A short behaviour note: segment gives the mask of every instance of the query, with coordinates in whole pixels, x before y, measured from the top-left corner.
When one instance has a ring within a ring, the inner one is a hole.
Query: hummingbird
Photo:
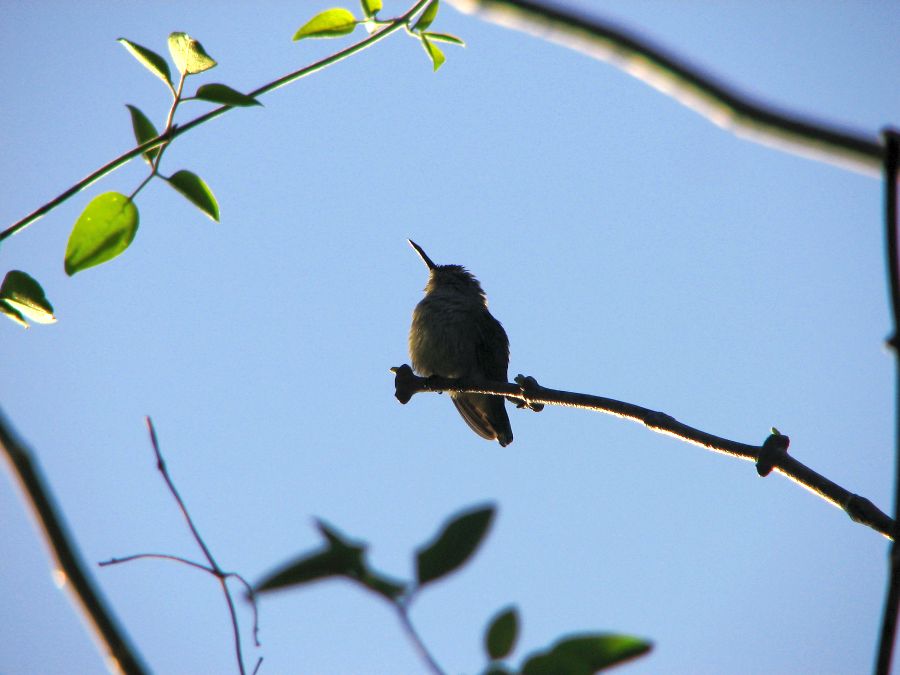
[[[469,378],[477,380],[507,383],[509,356],[509,340],[501,324],[488,310],[486,296],[479,282],[470,272],[460,265],[436,265],[414,241],[407,240],[428,268],[429,274],[424,297],[415,307],[409,337],[409,348],[413,369],[423,377],[435,375],[447,378]],[[470,428],[483,438],[498,441],[503,448],[512,442],[513,436],[503,397],[481,394],[451,392],[450,396],[456,408]]]

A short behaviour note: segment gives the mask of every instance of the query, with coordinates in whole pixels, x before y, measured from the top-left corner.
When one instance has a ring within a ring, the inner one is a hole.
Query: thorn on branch
[[[781,434],[774,428],[773,433],[766,439],[757,457],[756,466],[758,474],[762,477],[768,476],[774,468],[780,464],[783,457],[787,454],[787,450],[790,440],[788,436]]]

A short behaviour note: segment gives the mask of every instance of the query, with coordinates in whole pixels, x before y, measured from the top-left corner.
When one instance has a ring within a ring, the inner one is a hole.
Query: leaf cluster
[[[366,559],[367,544],[347,537],[320,518],[315,523],[324,540],[321,546],[290,561],[263,578],[254,588],[254,593],[267,593],[332,578],[347,578],[392,604],[408,622],[408,608],[421,589],[461,568],[475,554],[490,529],[497,509],[489,504],[466,509],[448,518],[433,538],[416,548],[414,557],[416,577],[413,581],[399,581],[374,570]],[[528,655],[517,670],[502,661],[512,654],[520,633],[520,621],[517,608],[510,606],[498,612],[488,623],[483,638],[487,663],[482,675],[590,675],[646,653],[651,649],[650,643],[634,637],[602,633],[589,633],[566,636],[547,648]]]
[[[294,41],[310,38],[332,38],[351,34],[357,25],[363,25],[371,33],[390,23],[378,19],[377,14],[382,8],[381,0],[360,0],[364,17],[358,20],[350,10],[338,7],[320,12],[298,29],[293,36]],[[465,46],[464,40],[450,34],[427,31],[437,17],[440,6],[440,0],[431,0],[414,19],[412,17],[406,25],[407,32],[420,41],[436,72],[447,60],[442,51],[435,43],[441,42]]]

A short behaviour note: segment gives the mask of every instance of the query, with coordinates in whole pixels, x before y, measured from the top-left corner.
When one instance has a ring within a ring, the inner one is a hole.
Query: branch
[[[883,150],[876,138],[865,136],[770,107],[705,74],[699,69],[643,38],[609,22],[570,10],[530,0],[448,0],[459,11],[478,14],[486,20],[540,37],[612,64],[680,102],[719,126],[732,131],[739,136],[782,150],[874,175],[880,173]]]
[[[436,377],[422,378],[415,375],[409,366],[405,365],[391,369],[395,374],[395,397],[404,405],[415,393],[449,391],[501,395],[516,402],[518,406],[538,410],[544,405],[557,405],[603,412],[640,422],[654,431],[672,436],[707,449],[756,463],[759,475],[766,476],[773,470],[778,472],[843,510],[856,522],[869,526],[889,539],[893,538],[894,521],[867,499],[852,493],[809,468],[787,453],[789,438],[774,430],[761,446],[750,445],[716,436],[681,423],[667,414],[610,398],[550,389],[539,386],[534,378],[518,375],[515,383],[489,383],[463,379],[453,379]]]
[[[898,201],[897,188],[898,166],[900,162],[900,131],[886,130],[883,134],[886,144],[886,153],[884,165],[885,199],[885,227],[887,262],[892,313],[894,322],[893,333],[887,342],[895,352],[897,385],[895,406],[897,443],[895,490],[895,518],[900,517],[900,359],[897,359],[898,335],[900,328],[900,258],[898,254]],[[900,550],[895,539],[891,549],[889,568],[889,580],[883,615],[876,671],[877,675],[889,675],[896,635],[898,607],[900,603]]]
[[[154,148],[166,145],[179,136],[233,109],[233,106],[223,105],[193,119],[182,125],[178,125],[157,137],[133,148],[94,171],[59,195],[12,225],[0,233],[0,242],[19,232],[48,213],[74,195],[135,158]],[[353,55],[371,46],[393,33],[406,27],[408,21],[430,1],[428,0],[417,0],[409,10],[382,28],[356,43],[310,65],[276,79],[249,92],[249,96],[255,98],[314,73]]]
[[[36,460],[29,449],[19,440],[0,411],[0,444],[44,534],[54,554],[59,572],[63,577],[66,586],[73,595],[97,638],[105,648],[106,656],[124,673],[135,675],[148,672],[142,660],[89,575],[49,488],[46,484]]]
[[[224,572],[219,566],[195,525],[168,471],[162,456],[154,426],[150,417],[146,417],[146,422],[157,461],[157,466],[170,492],[176,501],[196,542],[207,560],[209,568],[183,559],[182,562],[207,571],[217,578],[221,586],[228,608],[232,626],[233,637],[238,668],[241,675],[245,674],[239,627],[236,610],[227,583],[227,577],[233,576],[239,579],[249,589],[249,584],[240,575]],[[254,601],[254,636],[258,647],[257,631],[257,613]],[[253,601],[252,591],[250,597]]]

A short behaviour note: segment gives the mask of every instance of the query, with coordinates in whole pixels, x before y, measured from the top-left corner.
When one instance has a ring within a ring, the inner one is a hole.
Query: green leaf
[[[493,660],[502,659],[508,656],[512,650],[518,637],[519,623],[518,613],[515,607],[508,607],[496,615],[492,620],[485,635],[485,648],[488,655]]]
[[[495,512],[494,506],[490,505],[471,510],[455,517],[446,523],[440,532],[431,542],[417,550],[417,578],[420,585],[431,582],[453,571],[465,563],[475,551],[487,532]]]
[[[264,592],[286,587],[303,584],[334,576],[348,576],[355,579],[363,575],[364,569],[363,558],[366,544],[352,542],[322,520],[316,520],[317,527],[327,542],[325,547],[313,553],[301,556],[265,578],[255,586],[255,591]]]
[[[133,130],[136,141],[140,145],[155,138],[159,135],[156,129],[150,120],[136,107],[129,104],[127,106],[130,112]],[[151,164],[160,151],[160,146],[158,146],[142,154],[146,161]]]
[[[53,313],[53,308],[47,299],[43,289],[37,281],[25,272],[14,270],[8,272],[0,286],[0,300],[9,308],[21,316],[23,314],[32,320],[41,323],[53,323],[57,320]]]
[[[432,2],[427,5],[412,28],[413,31],[425,31],[433,22],[437,15],[439,8],[439,0],[432,0]]]
[[[65,257],[65,271],[70,276],[85,269],[101,264],[118,256],[130,245],[138,229],[139,219],[137,207],[127,196],[116,192],[107,192],[96,197],[89,203],[77,220],[69,237]]]
[[[433,71],[437,71],[445,61],[445,57],[442,51],[428,39],[425,33],[420,36],[424,49],[432,61],[433,65]]]
[[[523,665],[522,675],[590,675],[647,653],[652,647],[651,643],[634,637],[621,635],[596,633],[580,635],[559,640],[549,650],[529,657]]]
[[[218,204],[212,192],[206,183],[198,175],[186,170],[181,170],[166,179],[172,186],[214,221],[219,222],[219,209]]]
[[[357,20],[349,10],[342,8],[333,8],[322,12],[318,14],[296,31],[292,40],[297,41],[307,38],[327,38],[343,36],[352,32],[357,24]]]
[[[463,40],[453,35],[444,33],[427,32],[422,34],[432,41],[442,42],[455,44],[459,46],[466,46]]]
[[[218,63],[206,53],[201,43],[182,32],[174,32],[169,35],[168,44],[169,50],[179,72],[187,75],[200,73],[215,67]]]
[[[119,38],[118,41],[143,65],[172,89],[170,70],[165,60],[155,52],[124,38]]]
[[[22,314],[2,300],[0,300],[0,312],[11,320],[19,324],[26,329],[30,327],[22,315]]]
[[[215,84],[207,84],[199,87],[195,95],[199,99],[227,105],[244,107],[258,105],[262,105],[258,100],[251,96],[244,94],[229,87],[223,84],[213,83]]]
[[[361,0],[361,4],[364,14],[368,18],[373,18],[382,8],[382,0]]]

